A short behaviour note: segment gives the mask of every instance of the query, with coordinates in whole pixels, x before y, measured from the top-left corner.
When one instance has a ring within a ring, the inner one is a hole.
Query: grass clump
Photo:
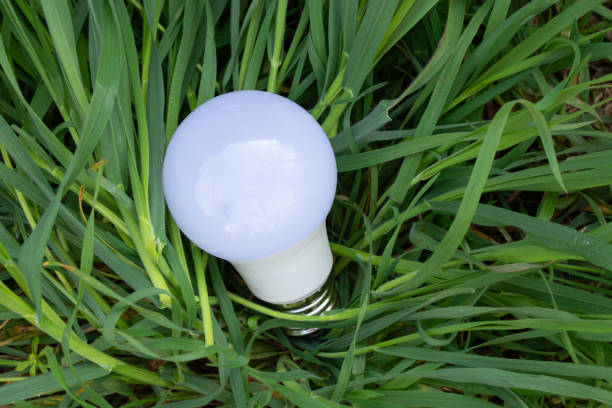
[[[226,1],[1,1],[0,6],[0,355],[0,405],[133,407],[262,406],[337,407],[600,407],[612,405],[612,279],[611,185],[612,179],[610,32],[612,12],[603,0],[576,1],[325,1],[290,2],[286,0]],[[212,96],[237,89],[260,89],[283,94],[309,109],[330,136],[340,172],[338,195],[328,220],[341,308],[314,318],[287,314],[254,303],[229,266],[207,255],[183,238],[164,207],[160,172],[164,149],[182,117]],[[317,338],[288,338],[281,328],[305,326],[329,329]]]

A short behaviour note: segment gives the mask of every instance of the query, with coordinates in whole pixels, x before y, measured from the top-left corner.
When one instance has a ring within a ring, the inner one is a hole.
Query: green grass
[[[332,0],[174,1],[0,0],[0,385],[0,406],[197,407],[201,406],[278,407],[612,407],[612,222],[612,165],[611,100],[612,12],[603,1]],[[183,237],[164,207],[160,172],[165,146],[184,115],[213,96],[238,89],[261,89],[286,95],[311,111],[330,137],[339,168],[338,192],[328,222],[341,308],[320,317],[292,315],[257,304],[229,265],[205,254]],[[316,338],[290,338],[281,329],[300,326],[327,328]]]

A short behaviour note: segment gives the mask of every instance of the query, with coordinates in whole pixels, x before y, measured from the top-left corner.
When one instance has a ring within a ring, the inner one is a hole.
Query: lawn
[[[174,407],[228,406],[247,407],[465,407],[612,407],[612,5],[602,0],[359,0],[167,0],[0,0],[0,407]],[[306,316],[289,313],[254,299],[231,265],[202,251],[183,236],[165,206],[160,172],[167,144],[185,115],[214,96],[241,89],[256,89],[284,95],[307,109],[327,133],[337,159],[338,189],[326,224],[334,258],[332,276],[337,285],[338,307],[322,315]],[[288,337],[286,328],[321,328],[315,336]]]

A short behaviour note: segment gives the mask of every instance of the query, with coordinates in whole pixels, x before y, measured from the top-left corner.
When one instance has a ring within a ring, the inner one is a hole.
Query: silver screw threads
[[[324,285],[319,290],[308,297],[300,301],[290,304],[282,305],[278,306],[288,313],[310,316],[315,316],[331,310],[336,307],[337,299],[337,294],[335,280],[330,277]],[[284,330],[288,335],[295,336],[305,336],[313,333],[319,330],[318,328],[307,328],[289,327]]]

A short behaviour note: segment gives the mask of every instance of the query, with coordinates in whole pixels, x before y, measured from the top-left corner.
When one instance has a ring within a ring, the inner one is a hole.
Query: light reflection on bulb
[[[208,159],[201,165],[195,191],[196,201],[204,214],[222,219],[223,228],[232,239],[245,234],[255,239],[270,228],[269,223],[286,223],[292,220],[280,219],[278,215],[290,214],[299,193],[299,180],[302,176],[302,169],[293,150],[282,146],[275,140],[256,140],[239,143],[232,143],[215,156]],[[251,168],[247,172],[240,159],[249,156],[251,161]],[[259,200],[259,196],[266,196],[267,200]]]

